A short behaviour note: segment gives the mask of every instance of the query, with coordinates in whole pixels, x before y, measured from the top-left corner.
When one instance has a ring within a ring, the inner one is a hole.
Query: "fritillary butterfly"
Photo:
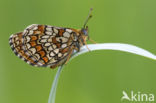
[[[71,58],[70,57],[74,50],[78,52],[83,45],[86,45],[86,40],[89,39],[88,32],[88,26],[86,26],[86,25],[88,21],[91,17],[91,9],[89,14],[86,20],[82,29],[78,29],[66,28],[58,27],[47,25],[31,24],[33,25],[28,26],[23,32],[16,33],[10,36],[9,42],[12,49],[17,56],[29,64],[33,66],[43,67],[47,67],[54,68],[68,62],[67,61]]]

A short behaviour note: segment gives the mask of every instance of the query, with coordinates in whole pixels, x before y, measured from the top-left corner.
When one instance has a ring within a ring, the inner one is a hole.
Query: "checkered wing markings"
[[[23,43],[22,45],[23,39],[22,38],[23,32],[21,32],[11,35],[9,41],[11,48],[15,54],[17,56],[21,59],[28,63],[29,64],[34,65],[35,64],[33,60],[31,59],[29,54],[25,54],[25,51],[23,49]]]
[[[72,42],[69,42],[70,35],[71,31],[69,29],[67,33],[64,28],[60,28],[56,27],[41,25],[32,25],[28,27],[27,28],[24,32],[23,39],[24,37],[24,41],[23,43],[25,47],[24,46],[25,51],[27,51],[31,56],[35,62],[37,66],[53,66],[62,64],[67,59],[68,55],[71,50]]]

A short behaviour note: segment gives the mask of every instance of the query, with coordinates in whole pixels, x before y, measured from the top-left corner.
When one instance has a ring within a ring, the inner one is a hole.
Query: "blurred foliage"
[[[27,26],[31,24],[47,24],[62,27],[81,28],[88,14],[89,8],[93,7],[93,17],[88,24],[90,33],[90,37],[99,43],[112,42],[116,42],[133,44],[148,50],[156,54],[156,18],[156,0],[0,0],[0,29],[0,44],[1,48],[0,53],[1,58],[0,59],[0,103],[47,103],[52,82],[57,69],[53,70],[46,68],[41,68],[33,67],[27,64],[14,55],[10,48],[8,41],[10,35],[23,30]],[[146,93],[152,93],[156,94],[156,84],[155,80],[156,76],[156,61],[151,60],[143,57],[127,53],[116,51],[95,51],[79,56],[67,64],[62,72],[57,90],[56,99],[56,103],[121,103],[122,90],[129,91],[133,90],[137,92],[140,91]]]

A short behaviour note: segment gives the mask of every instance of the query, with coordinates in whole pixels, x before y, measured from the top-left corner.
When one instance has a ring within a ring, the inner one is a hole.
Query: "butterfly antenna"
[[[83,29],[84,27],[85,29],[87,22],[88,24],[88,20],[92,17],[91,13],[93,9],[94,8],[90,8],[90,10],[86,20],[84,23]]]

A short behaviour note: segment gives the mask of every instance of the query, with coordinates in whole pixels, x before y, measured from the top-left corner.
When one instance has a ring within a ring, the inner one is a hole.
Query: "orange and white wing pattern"
[[[92,8],[91,8],[88,16],[82,28],[83,29],[78,29],[66,28],[56,27],[48,25],[45,25],[33,24],[29,26],[22,32],[17,33],[10,36],[9,42],[12,49],[17,56],[29,64],[33,66],[43,67],[47,67],[54,68],[61,65],[65,63],[66,64],[70,58],[70,57],[74,50],[78,52],[83,45],[86,45],[86,41],[87,39],[92,41],[93,40],[89,39],[88,30],[88,26],[86,26],[86,25],[88,21],[92,16],[91,14]],[[90,49],[87,46],[88,50]]]
[[[73,29],[63,28],[50,26],[48,25],[43,25],[33,24],[29,26],[22,32],[17,33],[10,36],[9,42],[12,49],[16,55],[29,64],[40,67],[49,67],[54,68],[57,66],[61,65],[66,62],[67,59],[71,51],[72,53],[73,49],[74,47],[75,49],[75,42],[77,43],[78,38],[77,37],[75,34],[79,35],[78,34],[78,32]]]

